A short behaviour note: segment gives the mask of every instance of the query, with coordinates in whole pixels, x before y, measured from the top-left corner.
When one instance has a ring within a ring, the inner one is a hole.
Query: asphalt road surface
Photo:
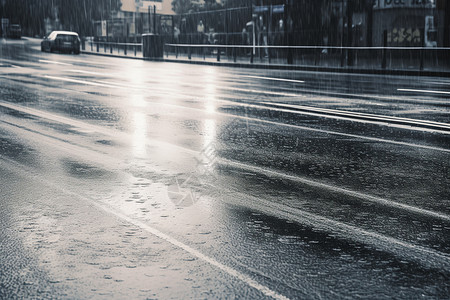
[[[450,80],[445,78],[359,75],[248,69],[156,62],[89,55],[74,55],[40,52],[39,40],[0,40],[0,298],[105,299],[264,299],[348,299],[355,298],[388,299],[449,299],[450,287]]]

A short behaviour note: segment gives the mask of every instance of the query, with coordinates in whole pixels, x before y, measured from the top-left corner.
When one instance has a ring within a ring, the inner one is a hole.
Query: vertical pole
[[[344,8],[344,1],[346,0],[341,0],[341,16],[342,20],[341,37],[340,43],[341,49],[341,67],[344,67],[345,59],[345,54],[346,54],[343,47],[344,47],[344,43],[345,27]]]
[[[152,33],[157,34],[156,21],[156,5],[154,5],[154,17],[153,21],[154,25],[153,23],[154,27],[154,32]]]
[[[227,46],[229,43],[229,37],[228,20],[228,10],[226,7],[225,12],[225,19],[224,21],[226,33],[226,38],[225,40]],[[228,2],[227,0],[226,4],[226,6]]]
[[[151,5],[147,6],[148,10],[147,17],[148,15],[148,32],[152,32],[150,31],[151,21],[151,14],[152,14],[150,6]]]
[[[108,25],[106,20],[106,42],[104,44],[104,52],[106,53],[107,44],[108,38],[108,33],[109,35],[108,30]]]
[[[353,41],[353,27],[353,0],[347,0],[347,37],[348,35],[347,42],[347,47],[352,47]],[[349,66],[353,66],[353,52],[350,48],[346,51],[348,51],[347,60],[347,65]]]
[[[420,71],[423,71],[424,67],[424,50],[425,44],[425,40],[423,37],[422,42],[423,40],[422,45],[422,46],[420,50],[419,49],[420,53]],[[425,32],[421,35],[424,36],[425,36]]]
[[[373,43],[373,6],[374,5],[370,4],[368,13],[367,28],[367,45],[368,47],[372,47]]]
[[[382,63],[381,65],[382,69],[386,69],[386,60],[387,62],[386,55],[387,37],[387,30],[384,30],[383,35],[383,41],[382,58]]]
[[[255,32],[256,28],[255,30],[256,25],[255,21],[253,17],[253,1],[251,0],[250,2],[251,14],[250,14],[253,25],[252,23],[252,42],[253,46],[251,50],[251,63],[253,63],[253,56],[254,56],[256,52],[255,43],[256,36]]]
[[[294,43],[293,40],[293,26],[292,11],[293,7],[292,0],[288,0],[287,11],[287,19],[285,24],[287,39],[287,47],[288,45],[287,54],[287,63],[289,64],[293,64],[293,51],[292,47]]]
[[[270,46],[272,45],[270,40],[269,38],[269,34],[272,29],[272,25],[273,11],[273,7],[274,6],[270,5],[269,18],[267,28],[267,33],[266,37],[268,46]],[[270,65],[271,62],[271,55],[272,49],[270,48],[269,47],[267,51],[268,57],[268,61]]]
[[[422,49],[424,48],[420,49],[420,71],[423,71],[424,69],[424,49]]]
[[[188,36],[189,47],[188,45],[188,59],[191,60],[191,47],[190,45],[192,41],[192,36],[190,33]]]

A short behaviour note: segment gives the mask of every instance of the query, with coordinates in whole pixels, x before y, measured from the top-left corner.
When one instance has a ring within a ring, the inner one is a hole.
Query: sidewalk
[[[235,61],[234,56],[227,56],[223,51],[218,59],[217,51],[211,51],[205,54],[197,53],[192,54],[189,60],[187,52],[179,53],[178,57],[173,53],[164,53],[164,57],[160,59],[156,59],[144,58],[141,50],[137,49],[136,51],[128,49],[125,56],[124,49],[99,47],[98,52],[96,47],[86,44],[86,49],[81,52],[87,54],[127,58],[169,62],[212,65],[220,66],[265,69],[274,69],[308,71],[342,73],[372,74],[389,75],[423,76],[450,77],[450,68],[435,62],[429,64],[429,60],[422,70],[418,67],[420,64],[417,60],[411,59],[408,65],[395,65],[395,61],[389,61],[383,70],[380,59],[362,58],[356,57],[354,66],[345,66],[341,67],[341,57],[336,55],[303,55],[302,57],[294,59],[293,64],[288,64],[285,58],[272,58],[255,56],[252,64],[250,55],[237,56]]]

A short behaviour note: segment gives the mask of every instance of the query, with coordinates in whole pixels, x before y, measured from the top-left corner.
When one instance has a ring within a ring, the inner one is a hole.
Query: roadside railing
[[[377,69],[386,70],[412,70],[421,71],[425,70],[450,71],[450,48],[426,47],[347,47],[325,46],[290,46],[268,45],[227,45],[205,44],[182,44],[166,43],[164,47],[164,55],[166,59],[197,61],[223,62],[249,64],[286,65],[317,67],[342,68]],[[89,40],[83,44],[84,51],[139,57],[143,57],[143,43],[132,43],[101,41]]]
[[[400,47],[344,47],[322,46],[280,46],[258,45],[233,45],[177,44],[165,44],[164,49],[165,57],[169,58],[193,60],[207,60],[247,63],[251,64],[256,62],[268,64],[274,64],[331,67],[350,68],[354,67],[380,69],[399,69],[418,70],[431,69],[450,70],[450,48]]]
[[[84,45],[83,50],[90,50],[91,52],[115,54],[120,55],[127,55],[142,56],[142,43],[127,43],[113,42],[91,41],[87,41]]]

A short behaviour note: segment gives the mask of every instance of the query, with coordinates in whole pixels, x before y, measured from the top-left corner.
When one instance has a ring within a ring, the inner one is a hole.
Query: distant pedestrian
[[[180,31],[176,25],[174,28],[174,40],[175,44],[178,44],[179,42]]]
[[[241,45],[242,45],[246,46],[250,44],[249,36],[247,31],[246,28],[244,28],[242,29],[241,40]],[[243,48],[242,51],[242,53],[246,54],[248,53],[248,49],[247,48]]]
[[[204,25],[202,21],[203,20],[200,20],[198,26],[197,24],[198,39],[198,43],[201,44],[203,43],[204,36],[204,32],[205,30]]]

